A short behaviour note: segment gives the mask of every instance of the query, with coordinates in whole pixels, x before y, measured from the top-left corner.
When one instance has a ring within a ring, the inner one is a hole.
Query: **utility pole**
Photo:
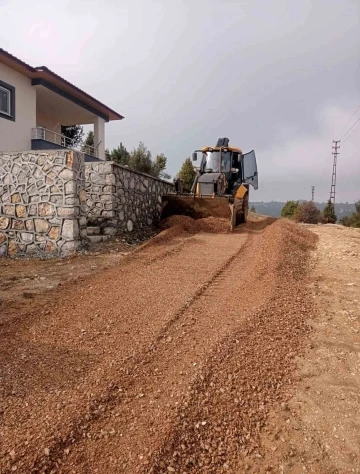
[[[312,198],[312,202],[314,202],[314,198],[315,186],[311,186]]]
[[[334,156],[333,165],[332,180],[330,194],[330,201],[335,207],[335,199],[336,189],[335,191],[336,185],[336,173],[337,161],[337,157],[339,153],[340,146],[337,144],[340,143],[340,140],[332,140],[335,145],[331,146],[334,151],[332,153]]]

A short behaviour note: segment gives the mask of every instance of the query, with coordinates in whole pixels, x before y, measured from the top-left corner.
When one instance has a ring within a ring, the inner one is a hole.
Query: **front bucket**
[[[234,209],[233,206],[226,197],[217,197],[213,198],[209,197],[205,198],[204,197],[182,196],[168,195],[162,197],[162,210],[161,219],[164,219],[172,215],[185,215],[196,219],[209,217],[228,218],[231,224],[232,230],[235,224]]]

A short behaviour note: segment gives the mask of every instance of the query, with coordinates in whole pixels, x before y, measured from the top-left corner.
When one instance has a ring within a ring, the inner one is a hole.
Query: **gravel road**
[[[235,234],[199,232],[183,228],[180,221],[151,241],[123,258],[118,265],[76,282],[70,282],[50,293],[45,307],[43,298],[20,310],[16,317],[4,318],[0,328],[1,345],[0,432],[0,473],[40,473],[206,473],[239,472],[249,468],[246,460],[260,458],[260,433],[270,411],[281,403],[293,381],[292,377],[296,356],[303,353],[309,329],[307,322],[313,311],[313,299],[307,286],[309,257],[317,239],[313,232],[290,223],[268,218],[240,227]]]

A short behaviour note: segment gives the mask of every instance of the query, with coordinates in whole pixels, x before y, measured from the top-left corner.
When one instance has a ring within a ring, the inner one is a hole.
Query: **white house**
[[[105,123],[110,121],[123,119],[124,117],[108,107],[45,67],[32,67],[0,48],[0,151],[18,151],[63,148],[75,148],[74,143],[68,138],[61,134],[61,126],[94,124],[94,147],[83,148],[86,161],[105,160]]]

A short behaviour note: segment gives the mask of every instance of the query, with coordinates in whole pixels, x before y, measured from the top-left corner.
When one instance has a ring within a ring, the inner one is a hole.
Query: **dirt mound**
[[[230,223],[228,219],[222,218],[209,217],[198,219],[196,220],[188,216],[180,215],[174,215],[169,217],[162,222],[162,228],[167,229],[175,227],[182,229],[187,233],[194,234],[198,232],[217,233],[230,233]]]

